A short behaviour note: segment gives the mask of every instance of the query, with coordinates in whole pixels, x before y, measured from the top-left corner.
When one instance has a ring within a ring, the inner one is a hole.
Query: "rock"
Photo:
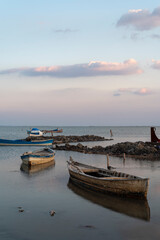
[[[45,140],[52,139],[54,140],[54,144],[62,143],[77,142],[81,142],[98,141],[109,141],[114,139],[105,139],[105,138],[100,136],[90,135],[74,136],[75,135],[68,136],[60,135],[62,136],[57,135],[59,136],[40,136],[36,137],[36,140]],[[26,140],[28,141],[35,140],[35,137],[27,137]]]
[[[50,211],[50,216],[54,216],[55,215],[55,211],[53,210]]]
[[[137,142],[133,142],[135,143],[129,142],[125,142],[119,143],[109,146],[104,147],[100,146],[96,146],[91,148],[88,147],[83,145],[84,144],[79,143],[76,145],[71,145],[68,143],[67,143],[64,145],[59,145],[61,146],[55,145],[57,146],[53,149],[70,151],[75,151],[83,153],[92,154],[101,154],[105,155],[109,154],[112,156],[120,156],[122,157],[125,152],[127,158],[127,155],[134,157],[143,159],[156,157],[160,157],[160,148],[157,148],[156,144],[155,146],[148,143],[145,143],[141,141]]]
[[[19,209],[19,212],[24,212],[24,209]]]
[[[95,226],[91,225],[83,225],[85,226],[81,226],[79,227],[84,228],[95,229]]]
[[[67,142],[65,145],[66,148],[70,147],[70,146]]]
[[[77,143],[77,147],[81,149],[84,147],[83,145],[79,143],[78,145]]]

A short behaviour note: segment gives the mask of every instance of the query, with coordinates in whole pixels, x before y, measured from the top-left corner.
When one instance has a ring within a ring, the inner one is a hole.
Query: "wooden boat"
[[[80,186],[81,185],[76,186],[70,179],[68,183],[68,188],[73,192],[82,198],[100,206],[111,210],[115,212],[123,214],[132,217],[147,221],[150,221],[150,208],[148,202],[146,198],[142,199],[129,198],[125,198],[120,196],[108,194],[105,194],[86,189]]]
[[[62,133],[63,131],[63,129],[61,129],[57,128],[53,130],[53,132]]]
[[[36,140],[28,141],[19,139],[15,140],[0,139],[0,146],[41,146],[48,145],[52,145],[53,141],[53,139],[49,140]]]
[[[53,133],[62,133],[63,131],[63,129],[55,128],[57,129],[51,130],[40,130],[44,133],[43,134],[51,133],[52,137],[53,135]]]
[[[149,178],[143,178],[124,173],[95,167],[80,163],[76,162],[75,162],[71,157],[69,162],[68,160],[68,168],[71,180],[75,183],[90,189],[100,192],[116,194],[120,195],[129,196],[146,197],[147,195]]]
[[[54,160],[43,164],[35,165],[30,165],[30,166],[23,163],[21,165],[20,170],[24,172],[29,175],[30,175],[41,172],[41,171],[48,170],[55,166],[55,162]]]
[[[32,165],[36,165],[43,164],[50,162],[54,160],[55,154],[53,150],[49,148],[44,148],[44,149],[36,151],[30,152],[25,152],[21,157],[23,163],[30,166]]]

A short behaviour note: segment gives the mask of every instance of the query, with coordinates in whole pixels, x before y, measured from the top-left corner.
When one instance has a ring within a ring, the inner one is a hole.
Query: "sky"
[[[120,0],[55,0],[29,0],[25,1],[19,0],[0,0],[0,121],[0,125],[57,126],[155,126],[160,125],[160,112],[159,108],[160,96],[160,2],[156,0],[151,1],[147,0]]]

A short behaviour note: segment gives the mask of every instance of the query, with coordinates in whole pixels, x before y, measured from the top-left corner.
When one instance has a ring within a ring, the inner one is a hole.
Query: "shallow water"
[[[143,161],[126,158],[125,164],[121,158],[110,157],[110,165],[114,166],[117,170],[144,177],[150,177],[147,201],[143,201],[109,196],[104,197],[104,195],[92,193],[76,187],[69,180],[69,176],[66,162],[70,156],[77,161],[101,167],[106,167],[106,157],[101,155],[90,155],[74,152],[56,151],[55,161],[55,165],[47,166],[41,169],[22,169],[20,155],[26,151],[32,151],[36,147],[0,147],[0,187],[1,191],[0,204],[0,239],[30,240],[39,239],[54,239],[58,240],[69,239],[116,239],[124,240],[133,239],[160,239],[160,209],[159,205],[160,199],[160,161]],[[142,140],[149,141],[150,133],[148,127],[133,127],[132,130],[128,127],[112,128],[113,134],[115,135],[115,139],[112,144],[121,141],[135,141]],[[0,127],[1,137],[13,139],[25,137],[27,127]],[[101,127],[97,128],[91,127],[89,131],[85,128],[83,133],[83,128],[79,127],[67,128],[64,128],[64,135],[76,135],[91,134],[100,135],[105,130]],[[52,209],[57,213],[53,217],[49,213]],[[25,212],[19,212],[19,207],[23,208]],[[105,127],[108,133],[109,138],[109,128]]]

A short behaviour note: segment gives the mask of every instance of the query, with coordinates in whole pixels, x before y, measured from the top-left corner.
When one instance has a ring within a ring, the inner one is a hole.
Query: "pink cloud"
[[[97,76],[118,75],[123,75],[138,74],[142,73],[142,70],[138,65],[137,61],[133,59],[129,59],[121,63],[115,62],[93,61],[89,63],[79,64],[64,66],[51,66],[49,67],[45,66],[34,68],[24,68],[10,69],[2,71],[0,71],[0,74],[4,74],[19,73],[22,75],[27,76],[48,76],[54,78],[54,77],[61,78],[69,78]]]
[[[160,7],[158,7],[154,9],[152,13],[151,14],[148,10],[136,9],[138,10],[133,9],[128,11],[129,12],[125,14],[121,16],[121,17],[117,23],[117,26],[132,26],[136,28],[136,29],[140,31],[149,30],[158,27],[160,27]]]
[[[152,63],[151,67],[155,69],[159,69],[160,71],[160,60],[152,60],[153,65]]]
[[[115,96],[119,96],[125,93],[130,94],[139,95],[143,96],[152,94],[154,92],[150,89],[145,87],[143,88],[122,88],[118,89],[118,91],[113,95]]]

